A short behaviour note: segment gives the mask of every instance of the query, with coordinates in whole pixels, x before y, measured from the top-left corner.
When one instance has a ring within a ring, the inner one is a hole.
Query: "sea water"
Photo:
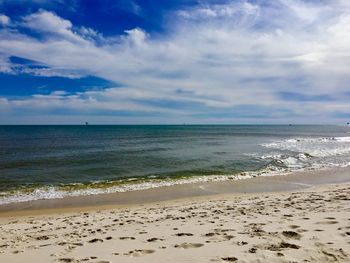
[[[130,191],[181,184],[210,181],[235,180],[261,176],[277,176],[295,171],[326,168],[327,167],[344,167],[350,165],[350,127],[343,126],[289,125],[125,125],[107,126],[99,125],[77,126],[0,126],[0,204],[43,199],[61,198],[65,196],[71,196]]]

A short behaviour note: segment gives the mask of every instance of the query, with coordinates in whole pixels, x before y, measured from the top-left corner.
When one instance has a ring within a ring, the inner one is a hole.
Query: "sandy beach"
[[[261,263],[350,262],[350,0],[117,0],[0,0],[0,263]]]
[[[336,262],[350,262],[350,183],[334,183],[283,191],[247,193],[226,193],[139,204],[132,204],[70,208],[5,212],[1,213],[0,224],[1,237],[0,246],[0,262],[129,262]]]

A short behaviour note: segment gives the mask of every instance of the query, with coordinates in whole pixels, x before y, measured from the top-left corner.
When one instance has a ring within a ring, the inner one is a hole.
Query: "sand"
[[[122,207],[106,208],[97,207],[76,212],[70,210],[36,214],[17,216],[9,214],[0,218],[0,262],[96,262],[208,262],[350,262],[350,183],[324,185],[284,192],[256,193],[234,193],[197,197],[139,205],[130,205]]]

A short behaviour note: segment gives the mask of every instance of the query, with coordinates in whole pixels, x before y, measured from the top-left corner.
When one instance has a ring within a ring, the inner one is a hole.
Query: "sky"
[[[94,124],[284,124],[292,123],[309,124],[344,124],[350,120],[350,0],[233,0],[229,1],[155,0],[0,0],[0,124],[79,124],[87,122]]]

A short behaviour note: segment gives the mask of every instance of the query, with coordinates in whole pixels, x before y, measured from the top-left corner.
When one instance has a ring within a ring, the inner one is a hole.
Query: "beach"
[[[74,205],[65,205],[64,199],[57,200],[56,207],[44,206],[40,203],[41,210],[32,202],[31,206],[13,208],[0,213],[0,229],[1,233],[0,252],[0,262],[173,262],[350,262],[350,197],[349,168],[334,170],[317,171],[280,177],[276,176],[263,179],[272,187],[258,188],[257,183],[261,178],[248,179],[234,191],[227,191],[239,181],[232,182],[230,188],[228,182],[222,182],[221,186],[211,183],[192,186],[192,190],[198,188],[217,189],[209,193],[186,196],[183,189],[159,188],[153,191],[174,191],[178,194],[161,201],[157,201],[145,198],[144,202],[137,200],[126,202],[109,202],[107,196],[102,197],[105,201],[89,206],[85,203],[79,202]],[[262,180],[259,185],[264,185]]]
[[[204,0],[186,1],[98,0],[93,1],[73,0],[0,0],[0,263],[224,263],[228,262],[261,263],[350,262],[350,0]]]

